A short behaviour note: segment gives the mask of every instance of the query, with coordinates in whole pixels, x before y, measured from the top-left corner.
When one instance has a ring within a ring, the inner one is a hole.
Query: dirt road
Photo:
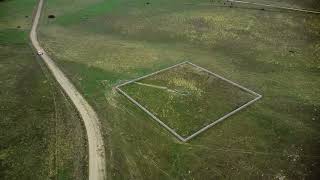
[[[86,129],[88,141],[89,149],[89,180],[101,180],[106,178],[105,163],[105,154],[103,141],[99,126],[100,124],[98,118],[96,114],[92,108],[74,86],[70,81],[53,61],[46,53],[39,43],[37,39],[37,29],[40,17],[43,4],[43,0],[39,0],[38,8],[34,19],[30,36],[31,41],[34,47],[37,51],[44,52],[40,55],[50,71],[65,92],[69,97],[74,104],[83,120]]]

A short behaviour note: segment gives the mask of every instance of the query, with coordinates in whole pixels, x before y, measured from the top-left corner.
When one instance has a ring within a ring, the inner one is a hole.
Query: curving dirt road
[[[106,178],[105,163],[105,157],[104,146],[102,137],[99,126],[99,122],[98,118],[96,114],[92,108],[69,80],[53,61],[46,53],[39,43],[37,39],[37,30],[38,24],[40,17],[43,4],[43,0],[39,0],[37,11],[34,19],[30,36],[31,41],[35,49],[39,52],[40,51],[44,53],[41,56],[46,65],[62,88],[69,97],[74,104],[83,120],[86,129],[88,141],[89,149],[89,180],[102,180]]]

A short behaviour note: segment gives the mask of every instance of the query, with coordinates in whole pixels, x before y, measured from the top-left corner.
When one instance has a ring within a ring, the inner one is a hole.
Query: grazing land
[[[87,179],[88,174],[87,169],[87,153],[86,132],[76,111],[42,63],[36,56],[33,49],[30,46],[28,36],[31,27],[32,17],[32,12],[37,2],[33,0],[6,0],[0,2],[0,116],[0,179]]]
[[[320,20],[319,15],[251,6],[235,5],[231,8],[222,1],[188,0],[145,0],[47,0],[39,31],[41,44],[81,91],[98,113],[102,125],[106,147],[107,176],[111,179],[281,179],[315,179],[319,177],[320,117],[320,61]],[[186,60],[192,62],[263,95],[263,98],[252,105],[186,143],[181,143],[162,127],[156,123],[147,115],[115,90],[116,85]],[[267,3],[319,10],[316,0],[303,1],[293,0],[274,0]],[[54,20],[47,17],[51,14],[55,15]]]

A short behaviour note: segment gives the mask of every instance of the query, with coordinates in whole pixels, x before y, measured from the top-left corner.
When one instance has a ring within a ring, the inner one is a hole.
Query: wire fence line
[[[187,61],[186,61],[179,63],[175,65],[165,68],[161,70],[159,70],[155,72],[151,73],[141,77],[131,80],[117,86],[116,87],[116,88],[120,88],[122,86],[129,84],[133,82],[135,82],[148,77],[154,75],[156,75],[157,74],[168,70],[181,65],[187,63]]]
[[[161,86],[150,84],[143,83],[139,82],[132,82],[138,85],[150,87],[158,89],[165,90],[169,92],[176,93],[182,95],[187,95],[180,92],[177,90],[168,88],[168,87]]]
[[[245,108],[252,104],[261,98],[263,96],[259,94],[234,82],[219,75],[199,66],[187,61],[184,62],[180,63],[161,70],[155,72],[126,82],[115,87],[117,91],[124,95],[127,98],[142,110],[145,112],[161,125],[164,127],[182,142],[186,142],[192,139],[197,136],[211,127],[215,125]],[[207,125],[191,135],[185,138],[178,134],[178,133],[163,122],[146,108],[121,89],[124,86],[146,78],[171,69],[180,66],[184,64],[188,64],[192,66],[208,73],[212,75],[245,91],[255,96],[256,97],[252,100],[234,110],[230,112],[218,119]]]
[[[180,140],[184,142],[186,141],[185,138],[184,138],[177,133],[171,128],[164,123],[148,110],[143,106],[139,103],[126,93],[118,87],[116,89],[122,94],[126,97],[132,102],[145,112],[149,115],[155,120],[159,123],[174,135]]]
[[[288,10],[301,12],[308,13],[316,14],[320,14],[320,11],[309,10],[305,9],[293,8],[291,7],[279,6],[268,4],[258,3],[245,1],[237,0],[227,0],[227,2],[236,3],[245,4],[249,4],[259,6],[269,7],[272,8],[283,9]]]
[[[249,89],[234,82],[219,75],[208,70],[204,68],[194,64],[188,61],[185,63],[187,63],[204,71],[223,80],[235,86],[236,86],[241,89],[250,93],[251,94],[258,96],[262,96],[261,95]]]
[[[231,7],[235,4],[237,3],[239,4],[243,4],[259,6],[272,8],[277,9],[281,9],[290,11],[294,11],[306,13],[315,14],[320,14],[320,11],[304,9],[290,7],[280,6],[269,4],[258,3],[245,1],[237,0],[225,0],[224,3],[223,3],[219,1],[217,2],[211,1],[211,3],[184,3],[184,5],[189,5],[204,6],[208,6],[223,7],[227,7],[227,6]],[[220,5],[218,4],[221,3]],[[231,4],[228,4],[229,3]]]

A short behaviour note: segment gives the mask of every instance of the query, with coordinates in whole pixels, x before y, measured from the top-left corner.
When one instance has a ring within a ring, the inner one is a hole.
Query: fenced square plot
[[[185,62],[174,66],[128,82],[117,87],[119,91],[171,132],[182,141],[186,141],[238,111],[242,109],[260,98],[260,95],[233,82],[189,62]]]

